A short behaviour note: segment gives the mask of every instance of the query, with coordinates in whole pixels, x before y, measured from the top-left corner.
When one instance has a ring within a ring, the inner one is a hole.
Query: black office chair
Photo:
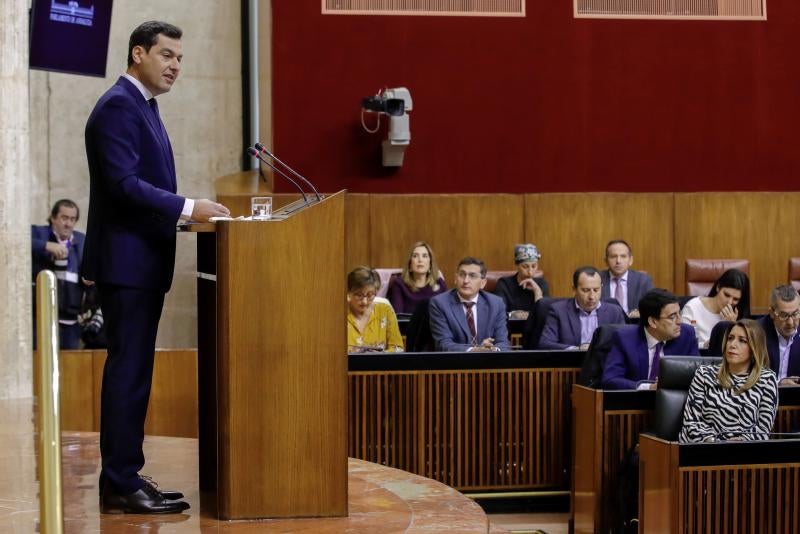
[[[538,343],[545,325],[546,319],[550,309],[555,302],[567,299],[561,298],[555,298],[545,297],[537,301],[524,326],[522,346],[526,350],[534,350],[538,348]]]
[[[619,324],[600,325],[596,330],[595,330],[577,381],[578,384],[588,387],[598,389],[602,388],[601,380],[606,357],[610,350],[612,345],[613,333],[618,330],[625,329],[635,329],[639,327],[635,325]]]
[[[652,432],[656,437],[670,441],[677,441],[682,425],[682,421],[685,404],[688,397],[688,391],[698,366],[720,363],[721,357],[675,356],[662,356],[659,365],[658,387],[656,393]]]
[[[430,352],[435,350],[434,342],[430,328],[429,299],[419,303],[411,316],[407,327],[406,338],[406,351],[411,352]]]
[[[711,330],[708,347],[706,350],[706,356],[713,356],[717,357],[722,356],[722,352],[727,332],[731,328],[734,323],[731,321],[719,321]]]
[[[682,310],[686,303],[690,300],[696,297],[689,295],[688,296],[684,295],[685,296],[677,296],[679,303],[679,308]]]

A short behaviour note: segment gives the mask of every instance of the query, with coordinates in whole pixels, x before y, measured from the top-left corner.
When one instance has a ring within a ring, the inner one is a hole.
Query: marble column
[[[32,358],[31,352],[30,213],[29,203],[31,175],[29,143],[28,48],[28,16],[29,0],[1,0],[0,5],[0,107],[0,252],[0,293],[2,300],[0,307],[0,398],[13,398],[28,397],[32,394],[31,381]]]

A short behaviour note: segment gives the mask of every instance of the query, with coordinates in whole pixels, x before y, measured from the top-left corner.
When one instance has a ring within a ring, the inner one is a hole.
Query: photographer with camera
[[[32,272],[34,287],[34,313],[33,317],[34,347],[36,338],[35,281],[40,271],[47,269],[55,273],[58,285],[59,329],[60,349],[80,349],[81,327],[77,318],[82,310],[82,303],[85,287],[78,274],[84,246],[84,234],[73,229],[79,218],[79,209],[76,203],[69,199],[61,199],[54,204],[47,225],[37,226],[32,224],[31,231],[32,255]]]

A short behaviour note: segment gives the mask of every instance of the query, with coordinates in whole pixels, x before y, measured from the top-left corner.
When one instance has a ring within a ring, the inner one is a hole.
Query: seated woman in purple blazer
[[[389,282],[387,297],[396,313],[404,313],[409,314],[414,312],[418,304],[429,299],[434,296],[447,291],[447,286],[443,278],[439,276],[439,271],[431,247],[423,241],[417,241],[411,248],[407,262],[401,274],[393,275]]]

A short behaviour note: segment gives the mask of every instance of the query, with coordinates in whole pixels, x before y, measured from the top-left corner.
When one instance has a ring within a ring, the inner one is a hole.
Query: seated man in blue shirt
[[[539,349],[562,350],[586,350],[596,327],[607,324],[624,324],[626,319],[624,311],[620,306],[610,303],[602,303],[600,298],[602,285],[600,273],[593,267],[585,266],[577,269],[573,275],[574,299],[559,301],[553,304],[549,311],[539,343]]]
[[[430,321],[430,328],[437,350],[443,351],[510,350],[507,328],[505,304],[501,298],[483,290],[486,283],[486,266],[481,260],[471,257],[465,257],[459,263],[456,274],[455,288],[432,298],[429,305]]]
[[[694,330],[691,325],[681,323],[680,309],[677,297],[663,289],[653,289],[639,301],[640,321],[639,328],[616,331],[612,336],[612,344],[604,365],[602,383],[603,389],[655,389],[658,374],[660,357],[664,355],[699,355],[698,345]]]
[[[800,297],[796,289],[790,285],[782,285],[773,289],[770,296],[770,312],[757,321],[765,332],[768,354],[771,368],[776,374],[780,386],[793,386],[800,385],[800,335],[797,328],[800,323]]]

